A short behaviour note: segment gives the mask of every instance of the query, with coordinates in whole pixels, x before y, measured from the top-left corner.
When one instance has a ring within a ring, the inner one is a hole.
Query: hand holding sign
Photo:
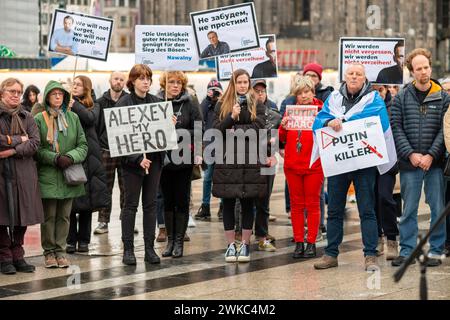
[[[334,131],[338,132],[342,130],[342,120],[340,119],[334,119],[328,123],[328,127],[331,127]]]
[[[147,172],[150,167],[151,163],[152,163],[149,159],[145,158],[141,161],[140,165],[142,168],[146,170],[147,174],[149,173]]]

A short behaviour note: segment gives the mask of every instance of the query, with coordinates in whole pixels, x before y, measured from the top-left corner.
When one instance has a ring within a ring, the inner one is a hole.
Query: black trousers
[[[446,217],[446,246],[450,246],[450,215]],[[446,184],[445,201],[447,205],[450,201],[450,180],[447,179],[446,182],[447,182]]]
[[[268,228],[270,211],[270,199],[272,192],[275,178],[275,174],[267,176],[268,181],[267,186],[267,195],[263,198],[256,199],[255,203],[256,205],[255,229],[255,235],[258,237],[263,237],[267,236],[268,232]]]
[[[69,231],[67,239],[67,243],[72,245],[76,245],[76,243],[89,244],[91,239],[92,211],[84,211],[76,213],[72,211],[70,215],[70,224]]]
[[[253,211],[255,203],[255,199],[251,198],[246,198],[244,199],[239,199],[241,205],[241,209],[242,229],[249,230],[253,230],[254,215],[254,211]],[[235,230],[235,207],[237,199],[233,198],[232,199],[228,198],[227,199],[223,198],[223,216],[224,230],[227,231]]]
[[[125,169],[123,169],[123,180],[125,192],[124,205],[122,212],[121,224],[122,228],[122,239],[125,248],[133,248],[135,220],[139,202],[140,195],[142,190],[143,227],[144,233],[144,241],[154,242],[155,236],[157,204],[156,200],[158,191],[162,168],[161,161],[158,156],[151,164],[148,175],[141,175]]]
[[[397,222],[397,210],[398,206],[393,196],[393,192],[396,180],[395,175],[387,174],[382,175],[377,175],[376,186],[375,184],[376,202],[376,207],[378,231],[378,236],[380,237],[384,234],[387,238],[389,240],[395,241],[399,233]]]
[[[185,168],[174,170],[163,169],[161,180],[161,187],[164,200],[164,209],[167,214],[169,212],[174,215],[174,219],[175,225],[177,220],[182,221],[189,218],[189,209],[191,181],[193,166],[189,166]]]

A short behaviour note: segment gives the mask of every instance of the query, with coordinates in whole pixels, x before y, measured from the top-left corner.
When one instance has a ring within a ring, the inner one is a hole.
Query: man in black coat
[[[120,193],[120,206],[122,210],[124,199],[124,194],[122,176],[121,163],[120,158],[111,158],[109,149],[108,140],[104,116],[104,109],[113,108],[118,100],[122,97],[127,94],[124,90],[125,82],[125,75],[120,72],[113,72],[110,77],[110,89],[105,92],[102,97],[96,100],[100,107],[100,115],[98,119],[97,129],[97,133],[100,143],[102,154],[102,160],[107,174],[108,192],[112,201],[112,195],[115,177],[115,173],[117,168]],[[112,205],[107,208],[99,211],[98,222],[100,223],[94,231],[94,234],[102,234],[108,232],[108,224],[110,220],[111,210]]]

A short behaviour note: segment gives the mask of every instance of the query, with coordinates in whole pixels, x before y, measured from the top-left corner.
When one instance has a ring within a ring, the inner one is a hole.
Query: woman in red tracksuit
[[[320,160],[319,158],[310,169],[310,162],[313,145],[313,132],[304,130],[287,130],[287,123],[289,119],[286,112],[279,129],[279,136],[280,142],[285,143],[284,170],[290,192],[291,210],[291,218],[293,229],[294,239],[296,243],[296,247],[292,258],[311,258],[316,256],[316,248],[315,244],[320,222],[320,197],[321,189],[324,178]],[[301,77],[297,82],[296,87],[293,92],[295,94],[290,104],[301,105],[318,105],[318,112],[322,108],[323,102],[315,98],[314,84],[309,77]],[[304,244],[304,223],[305,219],[304,214],[306,208],[307,214],[307,221],[308,229],[306,250]]]

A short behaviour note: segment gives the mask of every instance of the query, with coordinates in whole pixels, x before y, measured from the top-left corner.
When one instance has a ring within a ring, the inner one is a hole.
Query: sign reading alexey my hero
[[[129,155],[155,152],[167,150],[172,150],[177,148],[177,136],[174,125],[172,120],[173,110],[171,102],[161,102],[156,103],[104,109],[105,120],[111,157],[116,157]]]
[[[341,131],[337,132],[328,127],[315,131],[323,170],[326,177],[334,176],[340,174],[357,170],[381,165],[389,162],[389,160],[383,131],[379,117],[371,117],[343,123]]]

